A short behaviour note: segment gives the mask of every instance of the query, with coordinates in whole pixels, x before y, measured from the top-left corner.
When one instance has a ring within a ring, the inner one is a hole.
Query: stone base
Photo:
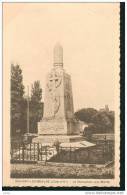
[[[42,143],[40,144],[47,143],[53,144],[57,141],[59,141],[61,143],[68,143],[75,142],[79,142],[84,140],[84,137],[79,135],[70,135],[72,136],[64,135],[41,135],[37,137],[32,140],[33,143]]]
[[[49,119],[43,118],[42,121],[38,122],[38,134],[41,135],[70,135],[74,134],[72,135],[78,134],[79,136],[80,130],[76,126],[77,123],[72,119],[67,119],[63,118],[51,119],[53,118]]]

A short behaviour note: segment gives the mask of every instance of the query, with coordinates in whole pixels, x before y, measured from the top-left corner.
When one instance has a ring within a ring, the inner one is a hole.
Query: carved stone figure
[[[59,87],[60,83],[61,85],[61,79],[62,81],[61,76],[58,72],[54,70],[55,71],[52,71],[49,75],[48,83],[47,84],[49,91],[53,91],[54,90],[58,87]]]

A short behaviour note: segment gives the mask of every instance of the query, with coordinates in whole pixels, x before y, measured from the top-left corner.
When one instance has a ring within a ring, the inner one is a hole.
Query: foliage
[[[20,131],[21,133],[22,127],[22,119],[23,109],[23,105],[24,97],[23,99],[24,91],[23,80],[22,71],[19,65],[13,65],[12,63],[11,68],[11,134],[12,136],[16,134],[17,131]]]
[[[114,129],[114,112],[112,111],[98,111],[92,108],[84,108],[80,110],[75,113],[76,118],[82,121],[83,121],[88,124],[88,127],[85,127],[84,131],[85,137],[86,135],[89,139],[93,133],[113,133]]]
[[[78,119],[87,123],[89,123],[93,122],[93,117],[97,112],[97,110],[93,108],[84,108],[80,110],[76,112],[75,113],[75,117]]]
[[[107,132],[108,133],[112,130],[113,130],[114,119],[113,114],[111,119],[111,116],[108,112],[102,111],[104,112],[98,112],[93,118],[94,124],[96,124],[96,126],[100,131],[100,128],[102,132]]]
[[[32,133],[36,133],[37,131],[37,122],[38,122],[42,119],[43,113],[43,103],[41,102],[42,96],[42,90],[40,84],[40,82],[39,81],[35,81],[33,85],[32,86],[31,93],[30,108],[30,132]]]
[[[11,68],[11,136],[17,136],[17,135],[26,133],[27,127],[27,98],[24,97],[24,91],[23,80],[22,71],[19,65],[13,65],[12,63]],[[31,97],[29,102],[30,108],[30,132],[32,133],[36,133],[37,131],[37,122],[41,120],[43,113],[43,103],[41,102],[42,96],[42,90],[40,86],[40,82],[39,81],[35,81],[33,85],[32,84]]]

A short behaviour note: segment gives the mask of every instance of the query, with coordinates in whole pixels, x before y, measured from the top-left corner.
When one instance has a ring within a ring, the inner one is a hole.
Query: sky
[[[58,41],[63,47],[63,54],[64,70],[71,75],[74,106],[74,111],[81,108],[92,107],[98,109],[103,108],[107,103],[110,109],[114,110],[116,79],[116,70],[119,66],[119,3],[4,3],[3,8],[3,58],[4,66],[10,67],[11,63],[19,64],[23,72],[23,83],[25,87],[30,86],[36,80],[40,80],[41,86],[43,90],[43,98],[44,98],[46,74],[50,71],[53,66],[53,48]]]

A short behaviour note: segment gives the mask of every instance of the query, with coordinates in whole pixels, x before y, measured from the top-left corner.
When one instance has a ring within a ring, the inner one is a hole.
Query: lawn
[[[92,165],[65,163],[48,163],[45,165],[36,163],[38,164],[11,164],[11,178],[87,178],[98,179],[102,178],[105,179],[109,179],[113,178],[114,172],[114,170],[113,165],[109,167],[105,167],[100,165]]]

